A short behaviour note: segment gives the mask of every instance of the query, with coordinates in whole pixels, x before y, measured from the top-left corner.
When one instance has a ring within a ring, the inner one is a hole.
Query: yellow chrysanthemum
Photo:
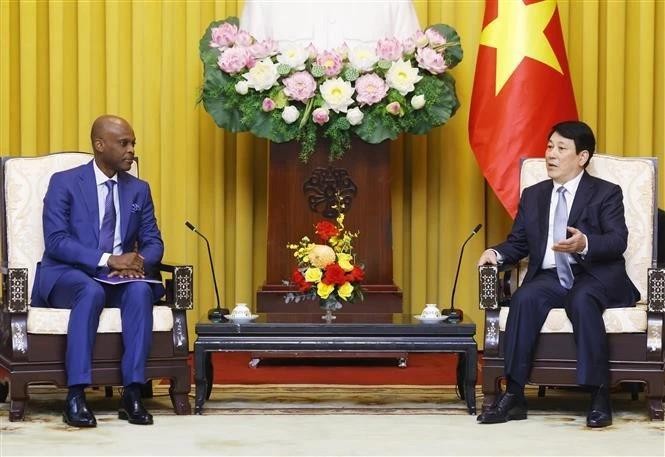
[[[338,259],[338,263],[341,268],[346,272],[349,272],[353,270],[353,265],[351,264],[352,256],[349,254],[345,253],[341,253],[337,255]]]
[[[350,297],[353,291],[353,287],[349,282],[345,282],[338,290],[338,295],[342,298],[346,300]]]
[[[329,285],[322,282],[319,282],[317,286],[317,294],[320,298],[325,299],[327,299],[334,289],[334,285]]]
[[[322,273],[321,269],[317,268],[313,268],[311,267],[306,270],[304,277],[305,275],[305,280],[308,282],[318,282],[320,281],[322,277]]]
[[[324,245],[314,245],[310,250],[308,256],[308,260],[314,267],[323,268],[333,263],[334,263],[336,257],[334,250],[330,246]]]

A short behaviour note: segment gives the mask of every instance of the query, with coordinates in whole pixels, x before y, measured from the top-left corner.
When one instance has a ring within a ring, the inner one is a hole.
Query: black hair
[[[583,168],[587,167],[595,151],[596,142],[594,134],[591,128],[586,123],[579,121],[564,121],[553,126],[547,138],[551,138],[552,134],[556,132],[563,137],[574,141],[577,155],[584,150],[588,151],[589,157],[585,163]]]

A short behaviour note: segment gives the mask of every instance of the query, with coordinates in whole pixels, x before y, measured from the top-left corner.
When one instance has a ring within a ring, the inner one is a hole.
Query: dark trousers
[[[602,316],[607,298],[604,288],[594,277],[583,272],[575,275],[573,287],[568,291],[561,286],[555,270],[540,270],[533,279],[519,287],[511,300],[504,338],[505,375],[523,386],[527,383],[531,369],[534,354],[542,326],[552,308],[564,308],[568,317],[572,323],[577,352],[577,384],[593,386],[607,385],[609,380],[609,360],[607,336]]]
[[[92,354],[97,333],[100,315],[104,307],[115,307],[120,308],[122,324],[123,353],[121,365],[123,385],[145,382],[145,365],[150,349],[153,322],[152,307],[154,302],[153,293],[148,283],[135,282],[119,285],[107,285],[96,281],[81,271],[74,270],[61,276],[49,296],[49,306],[71,309],[68,327],[66,358],[67,381],[69,386],[80,384],[88,385],[92,383],[91,370]]]

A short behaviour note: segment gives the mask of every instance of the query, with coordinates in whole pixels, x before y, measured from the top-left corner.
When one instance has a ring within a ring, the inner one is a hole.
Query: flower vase
[[[331,324],[334,319],[335,321],[336,317],[333,312],[342,308],[342,303],[335,298],[328,298],[320,300],[320,305],[321,309],[325,311],[325,314],[321,318],[327,324]]]

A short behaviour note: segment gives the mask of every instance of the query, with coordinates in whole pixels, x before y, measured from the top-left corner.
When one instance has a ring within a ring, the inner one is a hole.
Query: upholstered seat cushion
[[[68,323],[70,310],[66,309],[32,307],[29,309],[27,325],[28,333],[35,334],[67,334]],[[105,308],[101,314],[98,329],[98,333],[121,333],[120,308]],[[153,331],[171,331],[173,327],[173,315],[170,307],[166,306],[155,306],[153,309]]]
[[[639,304],[635,307],[621,308],[609,308],[604,312],[603,317],[607,333],[634,333],[645,332],[647,327],[647,316],[645,304]],[[573,333],[572,325],[563,308],[558,308],[550,311],[546,320],[541,330],[541,333]],[[500,330],[504,332],[510,308],[508,307],[502,307],[500,311]]]

